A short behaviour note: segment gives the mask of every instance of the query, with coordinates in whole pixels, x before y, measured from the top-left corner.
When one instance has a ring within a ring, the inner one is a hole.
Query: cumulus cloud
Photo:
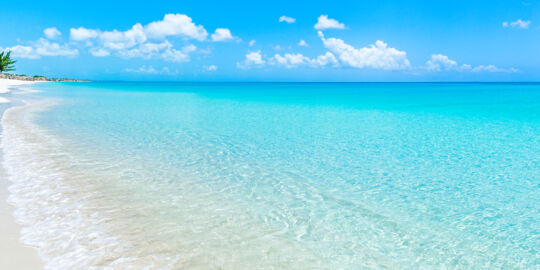
[[[304,40],[300,40],[298,44],[298,46],[308,47],[309,46],[307,42]]]
[[[140,44],[146,41],[147,37],[144,32],[143,26],[139,22],[130,29],[126,31],[119,31],[115,30],[102,32],[99,36],[99,39],[102,43],[104,47],[113,50],[123,50],[128,49],[138,44]]]
[[[296,54],[292,54],[288,53],[283,56],[276,54],[275,55],[271,60],[271,61],[288,68],[292,68],[310,61],[310,59],[298,53]]]
[[[182,14],[166,14],[162,20],[152,22],[146,25],[138,23],[134,24],[131,28],[125,31],[114,30],[110,31],[102,31],[95,29],[89,29],[81,27],[70,29],[70,38],[74,41],[84,41],[93,46],[89,51],[92,55],[99,57],[107,56],[113,53],[118,56],[126,58],[142,58],[146,59],[155,58],[160,58],[166,61],[179,62],[186,62],[190,60],[190,54],[198,49],[193,45],[188,45],[179,50],[175,48],[165,37],[170,36],[179,36],[185,39],[190,39],[205,40],[207,36],[207,32],[202,26],[194,24],[191,18]],[[226,40],[232,37],[229,30],[224,28],[218,28],[213,36],[214,40],[219,41]],[[93,43],[88,43],[91,39]]]
[[[100,34],[97,30],[89,29],[82,27],[78,27],[80,28],[71,28],[70,31],[70,39],[76,41],[82,41],[95,38]]]
[[[316,59],[313,60],[320,66],[325,66],[331,64],[337,65],[338,63],[337,59],[335,57],[332,53],[328,52],[325,52],[327,53],[323,55],[319,55]]]
[[[2,48],[6,50],[12,51],[12,56],[17,58],[38,59],[44,56],[58,56],[73,57],[79,54],[77,49],[70,48],[68,45],[61,45],[58,43],[52,42],[44,38],[40,38],[37,42],[32,42],[30,46],[18,45],[11,47]]]
[[[196,50],[196,46],[192,45],[186,45],[188,46],[184,46],[181,50],[177,50],[173,48],[170,48],[163,53],[162,52],[161,58],[166,61],[176,62],[180,63],[181,62],[187,62],[190,60],[189,55],[190,53],[195,51]]]
[[[326,54],[318,56],[317,58],[312,59],[303,55],[299,53],[294,54],[288,53],[282,56],[276,53],[270,60],[271,64],[283,66],[287,68],[294,68],[300,66],[322,67],[331,64],[337,65],[337,61],[334,55],[330,52],[326,52]]]
[[[318,30],[331,29],[345,29],[345,24],[341,23],[334,19],[328,18],[328,15],[320,15],[317,22],[314,26],[314,28]]]
[[[388,70],[392,70],[405,69],[410,67],[410,63],[406,56],[406,52],[392,48],[382,41],[378,40],[373,46],[373,44],[368,47],[356,48],[344,42],[343,40],[335,38],[325,38],[322,32],[320,30],[318,33],[325,47],[337,56],[342,63],[348,66],[356,68],[370,68]]]
[[[30,46],[17,45],[15,46],[3,48],[0,47],[1,52],[2,51],[7,50],[7,51],[11,51],[13,57],[17,58],[36,59],[40,58],[40,54],[39,56],[35,51],[34,48]]]
[[[296,19],[294,18],[283,15],[283,17],[282,15],[279,19],[279,22],[285,22],[291,24],[291,23],[295,23]]]
[[[215,31],[215,33],[211,35],[212,41],[217,42],[224,41],[228,41],[233,39],[233,37],[229,29],[225,28],[217,28]]]
[[[197,47],[191,44],[185,46],[180,50],[175,49],[169,41],[166,40],[160,43],[153,43],[149,42],[143,43],[137,46],[127,50],[118,50],[117,52],[118,56],[126,58],[138,58],[149,59],[158,57],[166,61],[182,63],[180,62],[188,62],[190,59],[190,53],[191,53],[197,50]]]
[[[130,44],[134,42],[143,42],[149,38],[160,39],[170,36],[179,36],[188,39],[205,40],[208,34],[202,25],[196,25],[189,16],[182,14],[166,14],[162,20],[152,22],[144,26],[137,22],[132,28],[126,31],[120,31],[116,30],[108,31],[102,31],[95,29],[89,29],[82,27],[70,29],[70,39],[77,41],[82,41],[90,39],[98,38],[106,42],[111,42],[111,46],[125,46],[125,43]]]
[[[149,42],[141,44],[134,48],[127,50],[122,50],[118,51],[118,55],[127,58],[135,58],[137,57],[149,59],[159,54],[164,51],[173,47],[172,43],[166,41],[159,43],[151,43]]]
[[[251,47],[255,45],[256,41],[257,40],[252,40],[249,42],[249,46]]]
[[[151,22],[146,25],[139,23],[134,24],[130,29],[123,31],[118,30],[104,31],[97,29],[89,29],[82,27],[70,29],[70,39],[73,41],[85,42],[86,46],[93,46],[88,51],[93,55],[99,57],[107,56],[113,54],[126,58],[141,58],[148,59],[157,57],[167,61],[180,62],[186,62],[190,60],[190,54],[198,49],[193,45],[188,45],[180,49],[176,49],[167,39],[167,37],[174,36],[181,37],[185,40],[195,39],[201,41],[207,40],[208,33],[202,25],[196,25],[189,16],[182,14],[166,14],[162,20]],[[226,41],[234,38],[228,28],[218,28],[212,36],[212,41]]]
[[[163,19],[164,20],[152,22],[145,26],[145,31],[149,36],[156,37],[178,36],[182,36],[189,39],[205,40],[208,34],[202,25],[196,25],[189,16],[182,14],[166,14]]]
[[[458,65],[458,63],[445,55],[439,54],[434,54],[426,63],[424,68],[429,71],[436,72],[446,71],[469,72],[504,72],[511,73],[519,71],[515,68],[505,69],[499,68],[494,65],[481,65],[474,67],[468,64]]]
[[[449,59],[448,56],[440,54],[435,54],[431,56],[431,59],[426,62],[426,69],[432,71],[450,70],[454,70],[458,69],[458,65],[456,61]]]
[[[508,22],[506,21],[502,23],[502,26],[506,28],[509,27],[520,29],[527,29],[531,23],[531,21],[527,20],[528,21],[524,21],[520,19],[517,20],[513,22]]]
[[[55,39],[60,36],[61,36],[61,32],[55,27],[49,27],[51,28],[46,28],[43,32],[45,36],[49,39]]]
[[[187,45],[179,49],[169,42],[168,37],[178,37],[183,38],[185,42],[192,40],[204,41],[208,40],[208,33],[202,25],[196,25],[189,16],[182,14],[165,14],[162,20],[154,21],[145,25],[137,23],[127,30],[108,30],[92,29],[83,27],[71,28],[69,34],[70,42],[63,45],[49,41],[59,37],[61,33],[54,27],[45,29],[44,34],[48,39],[43,38],[29,45],[18,45],[12,47],[14,56],[22,58],[29,58],[36,59],[42,56],[76,56],[79,52],[75,48],[85,47],[91,55],[98,57],[113,55],[125,58],[159,58],[166,61],[179,62],[186,62],[190,60],[190,54],[198,49],[193,45]],[[218,28],[211,36],[211,40],[216,42],[231,40],[235,38],[227,28]],[[253,45],[254,41],[249,44]]]
[[[330,52],[326,52],[326,53],[315,58],[310,58],[299,53],[287,53],[283,55],[277,54],[267,60],[268,61],[264,60],[260,50],[254,52],[250,52],[245,56],[245,60],[237,63],[237,66],[242,69],[257,68],[267,65],[279,66],[287,68],[294,68],[302,66],[309,67],[324,67],[329,65],[338,66],[338,61],[334,55]]]
[[[34,44],[34,46],[35,50],[38,55],[47,56],[65,56],[72,57],[78,55],[78,50],[69,48],[67,45],[59,45],[61,44],[51,42],[43,38],[42,37],[39,41]]]
[[[266,62],[262,57],[261,52],[259,49],[258,51],[250,52],[245,55],[245,60],[237,63],[237,67],[241,68],[242,69],[247,69],[253,67],[259,67],[263,66]]]

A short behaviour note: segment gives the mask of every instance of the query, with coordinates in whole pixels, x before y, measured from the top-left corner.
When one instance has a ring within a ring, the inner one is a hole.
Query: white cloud
[[[190,60],[189,54],[197,49],[194,45],[188,45],[179,50],[174,48],[174,46],[165,38],[169,36],[176,36],[183,37],[185,40],[194,39],[201,41],[206,40],[208,34],[203,26],[194,24],[192,19],[186,15],[180,14],[166,14],[162,20],[152,22],[146,25],[137,23],[129,29],[125,31],[114,30],[110,31],[102,31],[95,29],[89,29],[81,27],[70,29],[70,38],[74,41],[86,41],[86,46],[93,46],[89,50],[92,55],[100,57],[112,54],[127,58],[135,58],[135,57],[147,59],[158,57],[166,61],[181,62],[186,62]],[[213,41],[225,41],[234,38],[231,34],[229,29],[223,28],[218,28],[212,36]],[[93,38],[96,42],[90,42]]]
[[[298,46],[308,47],[309,46],[307,42],[304,40],[300,40],[298,44]]]
[[[252,40],[249,42],[249,46],[251,47],[255,45],[256,41],[257,40]]]
[[[43,31],[45,36],[49,39],[55,39],[60,36],[61,36],[61,32],[55,27],[49,27],[51,28],[47,28]]]
[[[215,65],[210,65],[208,66],[204,66],[203,68],[207,71],[215,71],[219,68]]]
[[[283,15],[283,17],[282,15],[279,19],[279,22],[285,22],[291,24],[291,23],[295,23],[296,19],[294,18]]]
[[[506,21],[502,23],[502,26],[506,28],[507,27],[509,27],[521,29],[527,29],[531,23],[531,21],[527,20],[528,21],[524,21],[520,19],[516,20],[518,21],[510,22],[508,22]]]
[[[197,49],[196,46],[192,45],[186,45],[188,46],[184,46],[181,50],[177,50],[173,48],[170,48],[161,54],[161,58],[166,61],[176,62],[180,63],[181,62],[187,62],[190,60],[189,55],[189,53],[193,52]]]
[[[337,65],[337,61],[334,55],[327,51],[325,55],[321,55],[314,59],[307,57],[299,53],[294,54],[288,53],[283,56],[276,54],[270,60],[271,64],[283,66],[287,68],[294,68],[303,65],[314,67],[322,67],[331,64]]]
[[[173,45],[169,41],[165,41],[161,43],[151,43],[149,42],[141,44],[134,48],[127,50],[122,50],[118,51],[118,55],[127,58],[135,58],[137,57],[149,59],[155,56],[168,49],[172,48]]]
[[[185,46],[180,50],[175,49],[169,41],[165,40],[164,42],[158,43],[145,42],[135,47],[125,50],[118,50],[117,53],[120,56],[126,58],[140,58],[149,59],[153,58],[158,57],[166,61],[175,62],[188,62],[190,59],[190,53],[191,53],[197,50],[196,46],[190,44]]]
[[[109,56],[110,54],[110,52],[104,49],[100,48],[92,48],[91,50],[90,48],[90,53],[95,56],[98,57],[102,57]]]
[[[143,27],[139,22],[130,29],[126,31],[119,31],[115,30],[102,32],[99,36],[99,40],[102,42],[104,47],[109,49],[116,50],[123,50],[128,49],[144,42],[147,40]]]
[[[38,55],[47,56],[65,56],[72,57],[78,55],[78,50],[69,48],[67,45],[61,45],[57,43],[53,43],[43,38],[42,37],[39,41],[34,44],[35,50]]]
[[[335,57],[332,53],[328,52],[325,53],[327,54],[321,55],[320,55],[315,59],[314,60],[317,64],[321,66],[325,66],[329,64],[332,64],[337,65],[338,63],[337,59]]]
[[[410,67],[410,63],[406,56],[406,51],[400,51],[394,48],[388,47],[387,44],[380,40],[376,41],[375,45],[371,45],[368,47],[363,47],[358,49],[344,42],[343,40],[335,38],[330,38],[326,39],[320,30],[318,33],[325,47],[335,54],[336,54],[340,61],[346,65],[356,68],[369,68],[389,70],[393,70],[404,69]]]
[[[229,29],[225,28],[217,28],[215,31],[215,33],[211,35],[212,41],[216,42],[232,40],[233,38]]]
[[[344,29],[345,27],[346,26],[342,23],[341,23],[334,19],[330,19],[329,20],[328,15],[320,15],[317,22],[314,26],[314,28],[318,30],[331,29]]]
[[[68,45],[60,45],[59,43],[51,42],[44,38],[40,38],[38,41],[32,42],[30,46],[17,45],[12,47],[3,48],[3,50],[7,50],[12,51],[12,56],[16,58],[38,59],[42,56],[60,56],[73,57],[78,55],[78,50],[70,48]]]
[[[12,53],[12,57],[17,58],[36,59],[40,58],[40,54],[39,56],[35,51],[34,48],[30,46],[17,45],[12,47],[0,48],[0,50],[5,51],[3,50],[11,51]]]
[[[275,56],[270,60],[272,61],[279,65],[286,66],[284,67],[291,68],[303,64],[310,61],[310,59],[306,57],[301,54],[292,54],[288,53],[283,56],[278,55],[280,54],[275,54]]]
[[[124,71],[132,73],[151,74],[160,74],[171,75],[175,75],[180,74],[178,70],[173,71],[168,67],[164,66],[161,70],[155,69],[152,65],[148,66],[144,65],[140,67],[135,69],[128,68],[124,69]]]
[[[279,44],[274,46],[274,50],[279,51],[283,50],[283,49]]]
[[[127,68],[125,70],[126,72],[137,73],[153,74],[157,74],[159,72],[152,66],[145,66],[143,65],[137,69],[133,69]]]
[[[113,49],[124,49],[146,41],[149,38],[163,38],[169,36],[181,36],[188,39],[206,40],[207,33],[203,26],[194,24],[191,18],[182,14],[166,14],[162,20],[149,23],[145,26],[139,23],[134,24],[131,29],[124,31],[115,30],[102,32],[94,29],[89,29],[82,27],[70,29],[70,39],[78,41],[86,40],[99,37],[106,47]]]
[[[206,39],[208,34],[202,25],[196,25],[189,16],[182,14],[166,14],[163,19],[164,20],[152,22],[145,26],[145,33],[152,37],[156,37],[160,38],[168,36],[182,36],[188,39],[196,39],[201,41]]]
[[[431,59],[426,62],[426,69],[433,71],[450,70],[454,70],[458,68],[458,66],[457,62],[448,58],[448,56],[440,54],[435,54],[431,56]]]
[[[315,58],[310,58],[303,55],[299,53],[287,53],[283,55],[277,54],[270,58],[266,61],[264,60],[260,50],[254,52],[250,52],[245,56],[245,60],[237,63],[237,66],[242,69],[247,69],[253,67],[261,67],[267,64],[277,66],[281,66],[287,68],[295,68],[300,66],[313,67],[323,67],[328,65],[332,65],[337,66],[338,62],[336,58],[332,53],[328,52]]]
[[[95,38],[99,35],[99,31],[82,27],[78,27],[80,28],[71,28],[70,31],[70,40],[81,41]]]
[[[245,60],[237,63],[237,67],[244,69],[247,69],[251,67],[259,67],[263,66],[266,62],[262,57],[261,52],[260,50],[254,52],[250,52],[245,55]]]
[[[14,55],[21,58],[39,58],[43,56],[75,56],[80,52],[72,46],[86,47],[89,53],[97,57],[102,57],[114,55],[126,58],[160,58],[166,61],[179,62],[186,62],[190,60],[190,54],[198,49],[193,45],[189,45],[177,50],[166,38],[170,36],[181,37],[185,40],[194,39],[201,41],[207,40],[208,34],[202,25],[196,25],[188,15],[178,14],[165,14],[162,20],[152,22],[146,25],[139,23],[134,24],[131,28],[124,31],[118,30],[102,31],[98,29],[91,29],[83,27],[75,28],[70,28],[70,42],[62,45],[43,38],[29,45],[18,45],[13,47]],[[218,28],[212,36],[212,41],[224,41],[234,39],[229,29],[225,28]],[[61,35],[57,28],[52,27],[44,30],[44,35],[51,40]]]
[[[102,32],[95,29],[89,29],[82,27],[70,29],[70,39],[77,41],[81,41],[99,37],[104,42],[108,42],[112,48],[126,47],[126,45],[143,42],[149,38],[161,39],[170,36],[180,36],[189,39],[205,40],[208,34],[202,25],[196,25],[189,16],[182,14],[166,14],[162,20],[152,22],[144,26],[137,22],[132,28],[126,31],[121,31],[115,30]]]
[[[424,68],[430,71],[440,72],[441,71],[447,71],[470,72],[507,72],[511,73],[519,71],[515,68],[507,69],[498,68],[494,65],[481,65],[474,67],[468,64],[464,64],[460,66],[456,61],[450,59],[448,56],[440,54],[435,54],[431,56],[431,59],[426,62],[426,66]]]
[[[518,72],[518,70],[514,68],[507,69],[499,68],[494,65],[480,65],[471,69],[472,72],[494,72],[509,73],[513,73]]]

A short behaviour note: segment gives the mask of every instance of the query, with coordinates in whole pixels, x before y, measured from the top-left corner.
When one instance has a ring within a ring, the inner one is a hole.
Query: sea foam
[[[146,187],[136,187],[137,191],[145,191],[145,194],[131,194],[131,188],[108,182],[108,173],[113,173],[117,179],[127,179],[133,186],[137,171],[152,171],[130,162],[130,168],[101,161],[97,163],[72,155],[73,151],[63,151],[71,147],[34,122],[39,114],[55,106],[55,102],[35,101],[25,105],[8,109],[2,119],[3,130],[2,145],[4,156],[3,164],[11,182],[9,202],[15,206],[16,221],[23,226],[21,239],[24,244],[37,248],[39,255],[45,262],[45,269],[81,269],[96,268],[129,269],[176,269],[180,268],[201,269],[216,268],[239,269],[251,269],[273,265],[282,265],[294,270],[308,265],[314,268],[328,268],[325,263],[310,252],[282,236],[288,232],[289,225],[276,229],[272,229],[255,220],[236,205],[232,205],[212,192],[194,183],[192,191],[183,190],[184,194],[174,197],[156,194],[150,198],[139,199],[155,192],[151,183],[145,183]],[[87,170],[94,170],[95,174],[89,174]],[[159,187],[160,191],[172,189]]]
[[[9,188],[10,194],[8,201],[16,207],[15,214],[17,222],[22,224],[22,243],[35,247],[46,264],[45,269],[86,269],[91,266],[98,267],[156,267],[175,263],[169,258],[159,258],[159,256],[143,257],[130,257],[131,246],[106,231],[104,224],[110,221],[100,211],[92,211],[92,207],[88,202],[92,187],[84,185],[84,181],[72,181],[76,179],[81,180],[78,175],[67,175],[65,171],[73,161],[69,155],[61,150],[62,146],[55,138],[32,122],[35,114],[47,109],[55,104],[48,102],[38,102],[8,109],[2,119],[2,147],[4,154],[3,164],[12,183]],[[72,183],[81,184],[75,188]]]

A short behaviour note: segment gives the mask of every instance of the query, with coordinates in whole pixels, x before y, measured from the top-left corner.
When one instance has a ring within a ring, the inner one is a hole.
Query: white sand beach
[[[6,202],[9,195],[8,187],[11,184],[7,178],[3,166],[0,166],[0,232],[2,241],[0,241],[0,269],[43,269],[43,263],[40,259],[36,250],[31,247],[23,245],[20,240],[20,231],[21,227],[16,223],[13,214],[14,207]],[[0,103],[9,103],[10,99],[5,96],[11,93],[10,88],[17,86],[34,83],[27,81],[0,79]],[[2,106],[0,112],[2,116],[7,106]],[[1,155],[0,157],[0,162],[4,160]]]
[[[22,85],[26,85],[34,83],[33,81],[14,80],[6,79],[0,79],[0,94],[5,94],[10,92],[10,87],[12,87]]]

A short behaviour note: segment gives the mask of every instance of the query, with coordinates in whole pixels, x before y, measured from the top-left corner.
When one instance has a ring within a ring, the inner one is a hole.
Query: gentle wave
[[[98,268],[217,269],[335,269],[530,268],[538,260],[537,205],[538,124],[534,117],[522,118],[531,106],[514,108],[512,114],[478,114],[476,106],[449,105],[453,110],[441,105],[434,111],[371,109],[310,104],[264,102],[238,99],[235,92],[224,99],[219,95],[176,92],[138,92],[123,84],[117,84],[115,89],[89,89],[79,86],[52,85],[27,105],[8,110],[3,118],[5,166],[12,182],[10,202],[17,206],[17,220],[24,224],[23,241],[37,247],[48,269]],[[216,94],[233,90],[221,85]],[[498,112],[507,107],[492,101]],[[40,99],[51,95],[59,100]],[[259,87],[247,89],[259,93]],[[445,96],[439,103],[448,104]]]
[[[4,154],[4,166],[11,182],[9,202],[16,207],[15,214],[17,222],[23,225],[21,238],[24,244],[38,248],[39,256],[46,262],[45,269],[86,269],[90,267],[121,269],[181,269],[185,268],[196,269],[220,268],[235,269],[249,269],[279,265],[292,269],[301,269],[308,265],[313,269],[320,268],[328,269],[324,262],[292,242],[280,236],[284,233],[282,229],[270,230],[244,213],[236,206],[230,205],[210,192],[194,185],[192,191],[185,191],[180,200],[184,202],[184,209],[168,205],[171,209],[152,205],[152,201],[166,200],[158,194],[152,199],[137,200],[126,186],[114,188],[114,183],[103,186],[109,177],[117,177],[132,181],[139,165],[130,164],[130,168],[108,163],[80,159],[63,150],[70,147],[34,122],[38,114],[53,107],[55,103],[42,101],[8,109],[2,119],[3,131],[2,146]],[[173,216],[185,218],[181,222]],[[152,186],[146,189],[151,194]],[[87,172],[98,172],[91,176]]]
[[[4,153],[4,166],[11,182],[9,202],[16,207],[15,214],[17,222],[23,224],[22,239],[23,243],[37,248],[40,256],[46,261],[45,269],[83,269],[88,266],[107,267],[138,267],[174,264],[174,260],[157,256],[142,258],[129,253],[131,247],[120,239],[109,233],[104,227],[110,220],[99,211],[92,211],[88,201],[94,187],[82,181],[80,176],[66,174],[66,170],[71,166],[72,158],[68,153],[62,152],[62,144],[33,122],[35,115],[51,107],[55,103],[38,102],[8,109],[2,119],[3,131],[2,146]],[[74,187],[74,181],[80,186]]]

